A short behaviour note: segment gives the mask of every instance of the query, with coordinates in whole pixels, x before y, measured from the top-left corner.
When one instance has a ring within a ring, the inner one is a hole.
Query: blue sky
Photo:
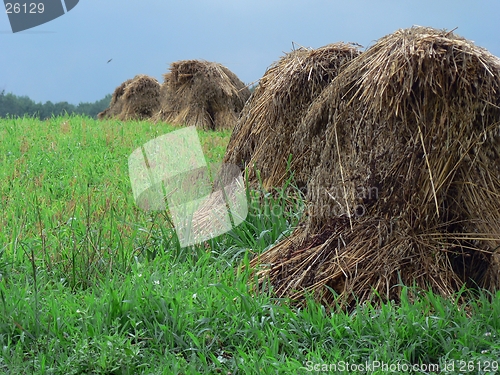
[[[246,83],[258,80],[269,66],[292,48],[292,43],[315,48],[338,41],[355,42],[367,47],[379,38],[398,29],[417,25],[451,29],[458,27],[456,32],[500,57],[500,0],[464,0],[277,0],[191,0],[179,1],[155,0],[80,0],[79,4],[70,12],[50,22],[20,33],[12,33],[7,16],[2,9],[0,16],[0,90],[28,96],[37,102],[53,101],[67,101],[74,104],[97,101],[113,91],[118,85],[137,74],[146,74],[163,81],[162,74],[166,73],[171,62],[187,59],[200,59],[219,62],[228,67]]]

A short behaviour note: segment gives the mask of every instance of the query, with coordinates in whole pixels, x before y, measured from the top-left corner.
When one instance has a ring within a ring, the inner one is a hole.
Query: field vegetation
[[[150,213],[142,211],[135,205],[128,175],[128,157],[133,150],[158,136],[177,129],[165,123],[102,121],[76,117],[53,117],[44,121],[28,117],[0,119],[0,372],[5,374],[187,374],[430,373],[496,374],[500,355],[500,295],[477,290],[461,292],[449,300],[409,286],[403,290],[401,303],[389,302],[381,306],[365,302],[351,311],[336,311],[311,300],[302,305],[273,297],[272,290],[257,290],[249,263],[252,258],[289,234],[298,223],[304,206],[300,195],[286,193],[294,190],[290,180],[281,191],[248,190],[249,214],[245,222],[224,235],[192,248],[180,248],[166,212]],[[230,131],[200,131],[199,135],[208,162],[221,162],[230,136]]]

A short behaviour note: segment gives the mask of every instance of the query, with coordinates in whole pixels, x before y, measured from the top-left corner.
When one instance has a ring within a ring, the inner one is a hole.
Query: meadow
[[[44,121],[28,118],[0,119],[0,374],[204,374],[415,373],[419,374],[444,373],[496,374],[500,355],[500,293],[493,294],[478,290],[462,292],[446,300],[430,292],[404,287],[401,302],[389,302],[381,306],[366,303],[349,312],[331,310],[311,300],[302,305],[274,297],[271,288],[257,289],[249,261],[277,241],[289,235],[300,219],[303,202],[300,196],[289,196],[283,192],[247,191],[250,212],[245,222],[224,235],[190,248],[180,248],[166,212],[143,212],[134,202],[128,174],[128,155],[146,142],[177,128],[163,123],[100,121],[85,117],[55,117]],[[199,136],[208,162],[221,162],[231,132],[200,132]]]

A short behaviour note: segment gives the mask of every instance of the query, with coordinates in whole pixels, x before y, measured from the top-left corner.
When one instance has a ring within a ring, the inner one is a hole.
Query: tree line
[[[44,103],[36,103],[27,96],[17,96],[11,93],[6,93],[4,90],[0,92],[0,117],[21,117],[25,116],[36,117],[41,119],[45,119],[54,116],[67,115],[65,114],[85,115],[93,118],[97,118],[97,114],[103,111],[109,106],[111,99],[111,94],[106,95],[104,98],[93,103],[84,102],[77,105],[74,105],[67,102],[52,103],[50,100]]]

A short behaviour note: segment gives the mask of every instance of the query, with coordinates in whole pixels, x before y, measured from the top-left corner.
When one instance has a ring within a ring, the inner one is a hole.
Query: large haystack
[[[337,43],[314,49],[300,48],[287,54],[269,68],[261,79],[255,91],[243,110],[238,123],[230,140],[224,162],[241,166],[248,165],[250,180],[255,180],[255,170],[259,171],[265,188],[280,186],[287,177],[287,163],[291,160],[290,167],[295,175],[296,182],[302,185],[308,180],[311,172],[318,161],[319,151],[310,149],[315,143],[312,138],[318,137],[321,130],[304,128],[296,132],[298,124],[312,102],[349,62],[360,54],[358,46],[353,44]]]
[[[113,118],[121,120],[140,120],[149,118],[158,110],[160,102],[160,84],[156,79],[145,75],[138,75],[126,81],[116,88],[112,96],[109,108],[98,114],[98,119]]]
[[[174,124],[196,127],[207,130],[233,129],[235,125],[240,112],[250,95],[250,91],[238,77],[227,68],[218,63],[195,60],[173,62],[170,66],[170,72],[164,75],[164,82],[161,88],[161,104],[159,112],[154,116],[155,120],[165,121]]]
[[[317,99],[304,119],[305,127],[327,127],[320,163],[308,185],[309,214],[302,225],[291,236],[253,261],[253,265],[271,265],[258,271],[262,278],[269,277],[277,296],[302,297],[305,292],[313,292],[317,299],[330,305],[336,293],[341,295],[340,301],[347,304],[379,296],[382,300],[398,298],[401,284],[428,287],[445,296],[455,292],[464,284],[495,290],[500,288],[500,59],[451,32],[419,27],[398,31],[381,39],[350,64]]]

